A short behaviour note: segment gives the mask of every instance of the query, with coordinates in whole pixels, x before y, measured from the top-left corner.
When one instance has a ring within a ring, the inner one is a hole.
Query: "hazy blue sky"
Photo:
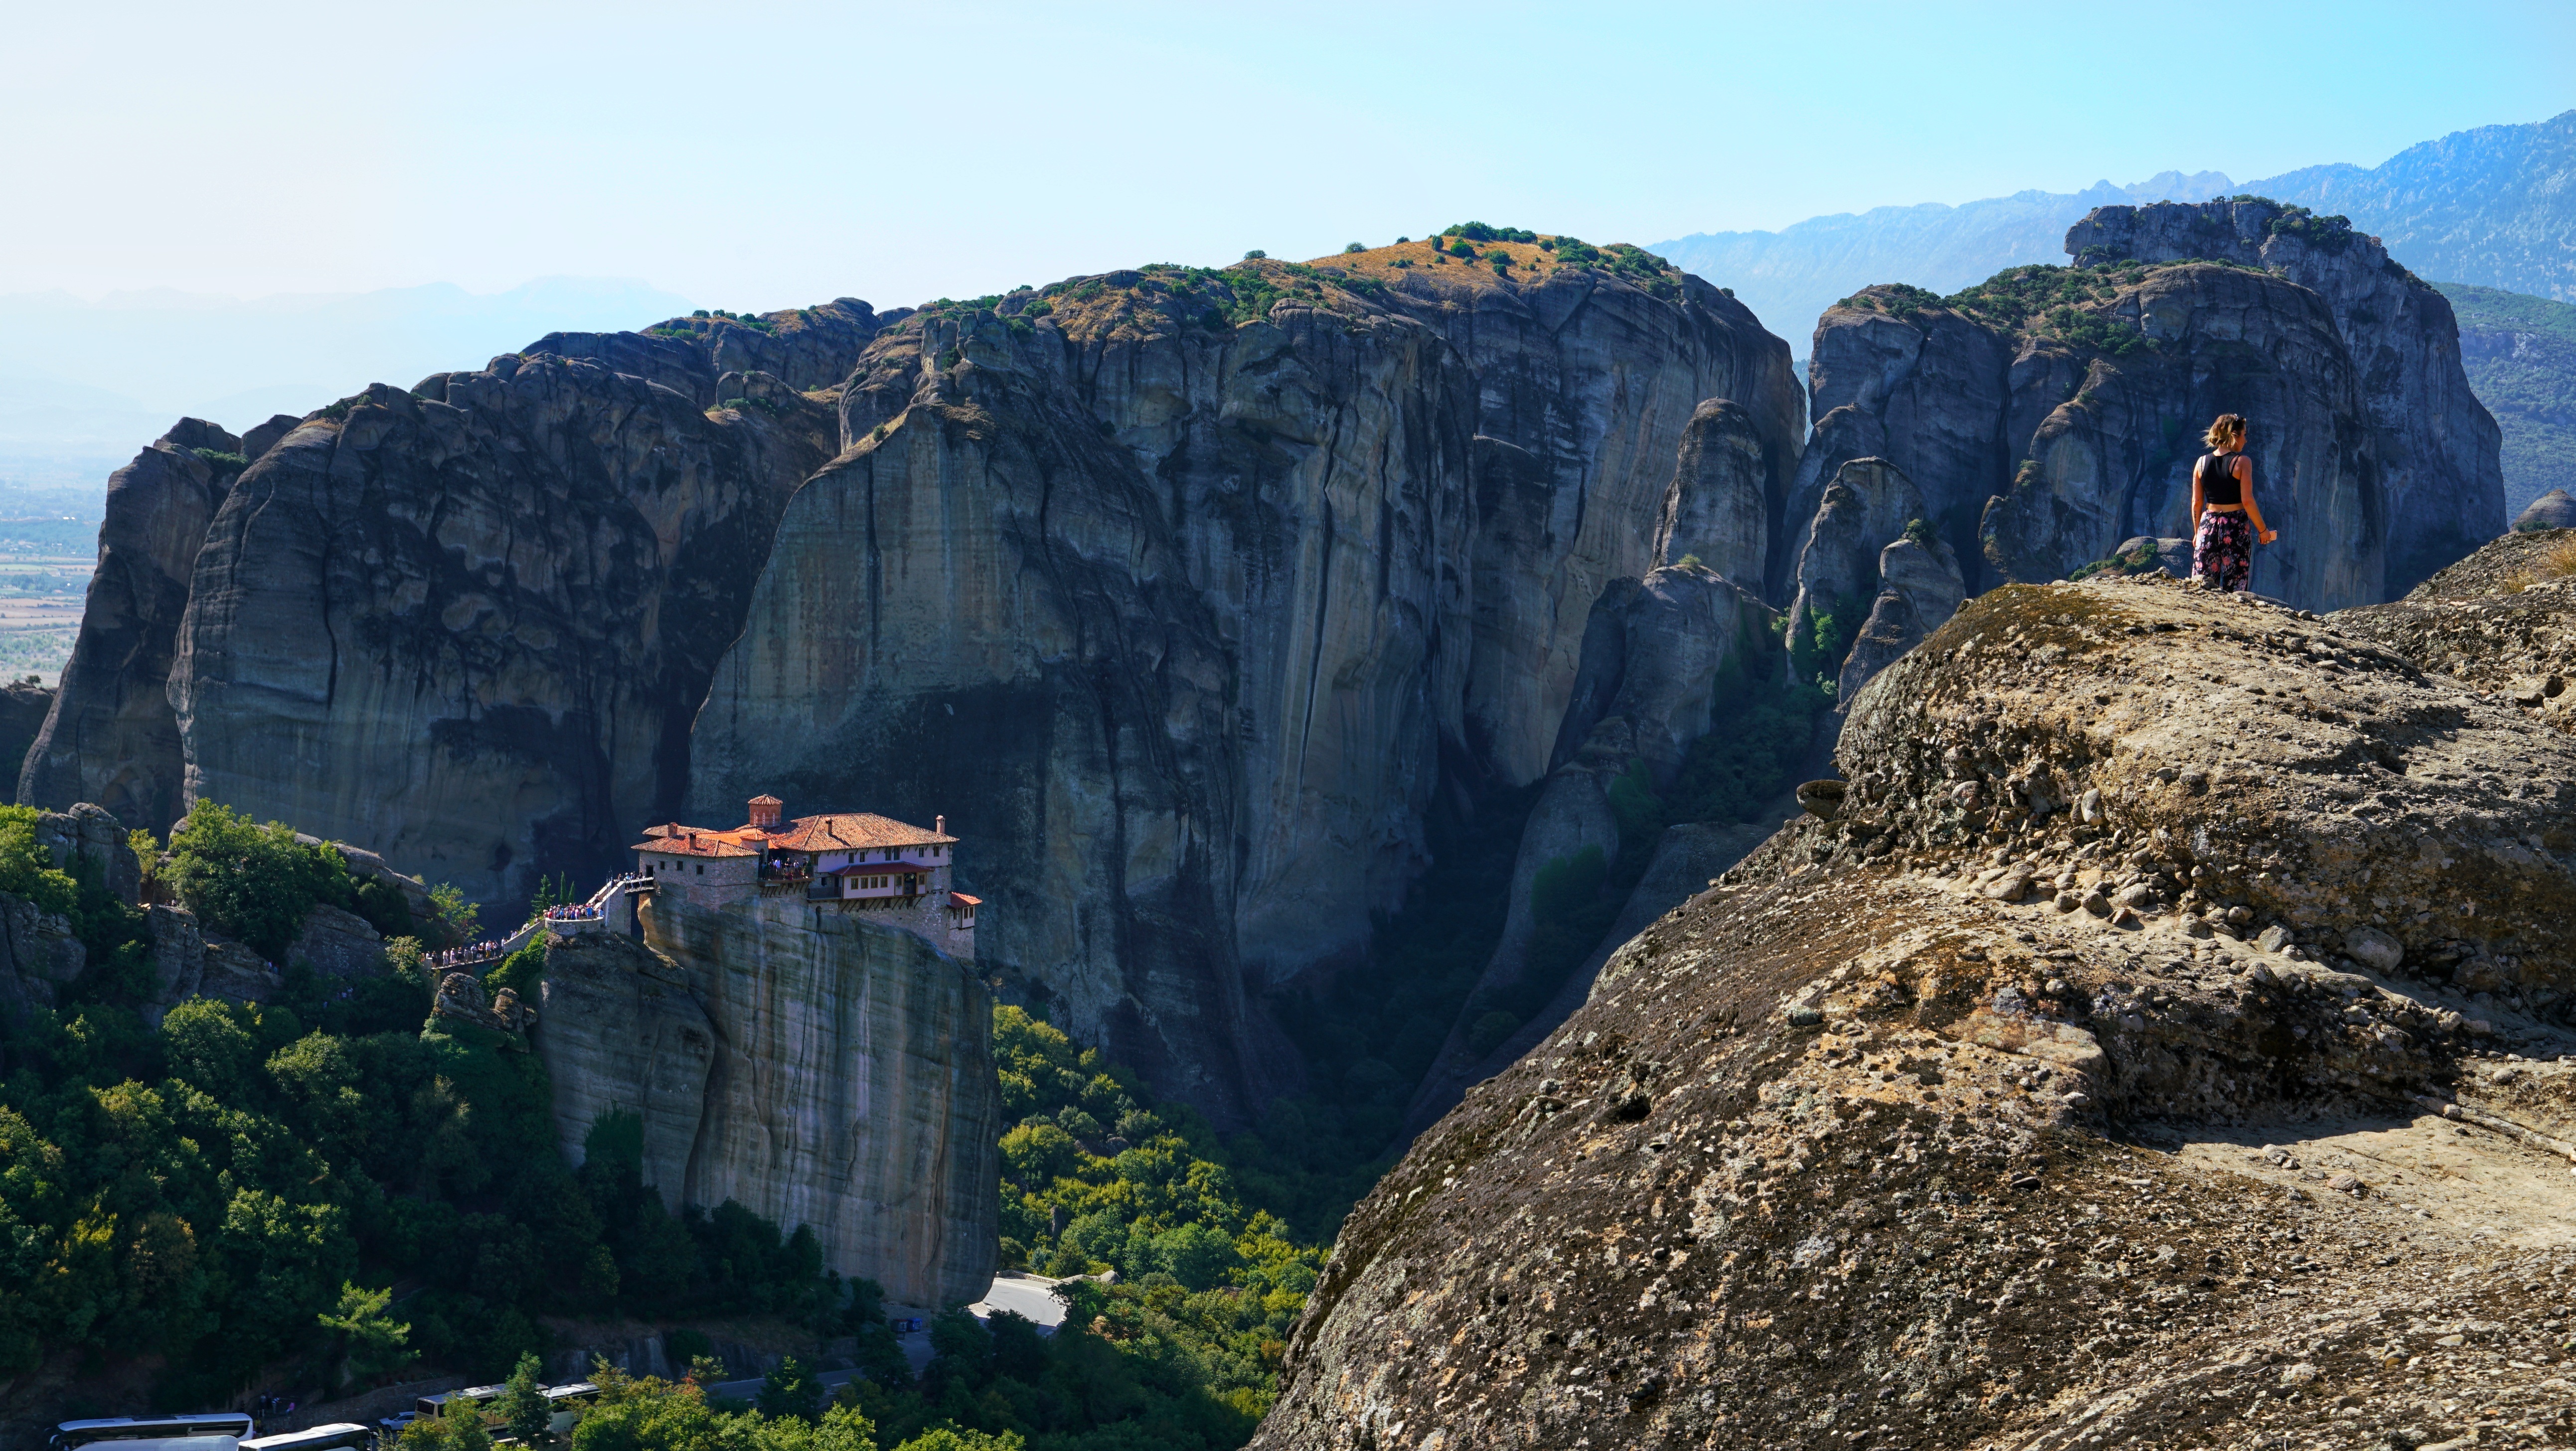
[[[237,294],[364,289],[444,280],[487,292],[549,274],[633,277],[707,305],[765,309],[852,293],[886,306],[1149,261],[1228,262],[1252,246],[1298,257],[1473,217],[1606,240],[1654,241],[1695,231],[1781,226],[1816,213],[2139,179],[2169,166],[2252,178],[2327,160],[2375,164],[2410,143],[2474,125],[2539,120],[2576,103],[2576,4],[1785,4],[1692,6],[1406,0],[1360,6],[508,4],[14,6],[1,14],[0,293],[164,287]]]

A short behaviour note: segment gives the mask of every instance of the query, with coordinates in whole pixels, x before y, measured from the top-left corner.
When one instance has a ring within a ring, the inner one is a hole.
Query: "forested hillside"
[[[2576,305],[2492,288],[2453,283],[2435,283],[2452,304],[2459,319],[2463,362],[2472,386],[2500,425],[2507,514],[2515,517],[2536,497],[2555,488],[2576,492]]]

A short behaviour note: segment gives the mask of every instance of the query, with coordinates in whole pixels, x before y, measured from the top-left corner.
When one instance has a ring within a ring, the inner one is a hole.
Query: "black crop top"
[[[2242,483],[2232,472],[2232,460],[2240,455],[2211,453],[2203,456],[2199,466],[2204,505],[2213,506],[2242,506]]]

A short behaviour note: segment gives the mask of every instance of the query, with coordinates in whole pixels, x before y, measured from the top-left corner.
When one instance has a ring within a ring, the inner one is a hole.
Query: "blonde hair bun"
[[[2204,434],[2204,444],[2213,449],[2222,449],[2233,443],[2241,444],[2245,434],[2246,424],[2242,416],[2230,413],[2220,415]]]

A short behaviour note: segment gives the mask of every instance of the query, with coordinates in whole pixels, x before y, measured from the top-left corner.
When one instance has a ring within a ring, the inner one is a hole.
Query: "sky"
[[[2478,124],[2537,121],[2576,104],[2576,4],[1915,4],[1379,3],[1366,5],[570,4],[444,0],[438,5],[11,5],[0,9],[1,294],[169,289],[244,297],[453,283],[486,294],[552,275],[627,279],[713,307],[760,310],[857,295],[883,308],[1158,260],[1219,265],[1252,248],[1305,257],[1474,218],[1610,242],[1782,225],[1821,213],[2137,180],[2171,167],[2253,178],[2330,160],[2373,165],[2407,145]]]

